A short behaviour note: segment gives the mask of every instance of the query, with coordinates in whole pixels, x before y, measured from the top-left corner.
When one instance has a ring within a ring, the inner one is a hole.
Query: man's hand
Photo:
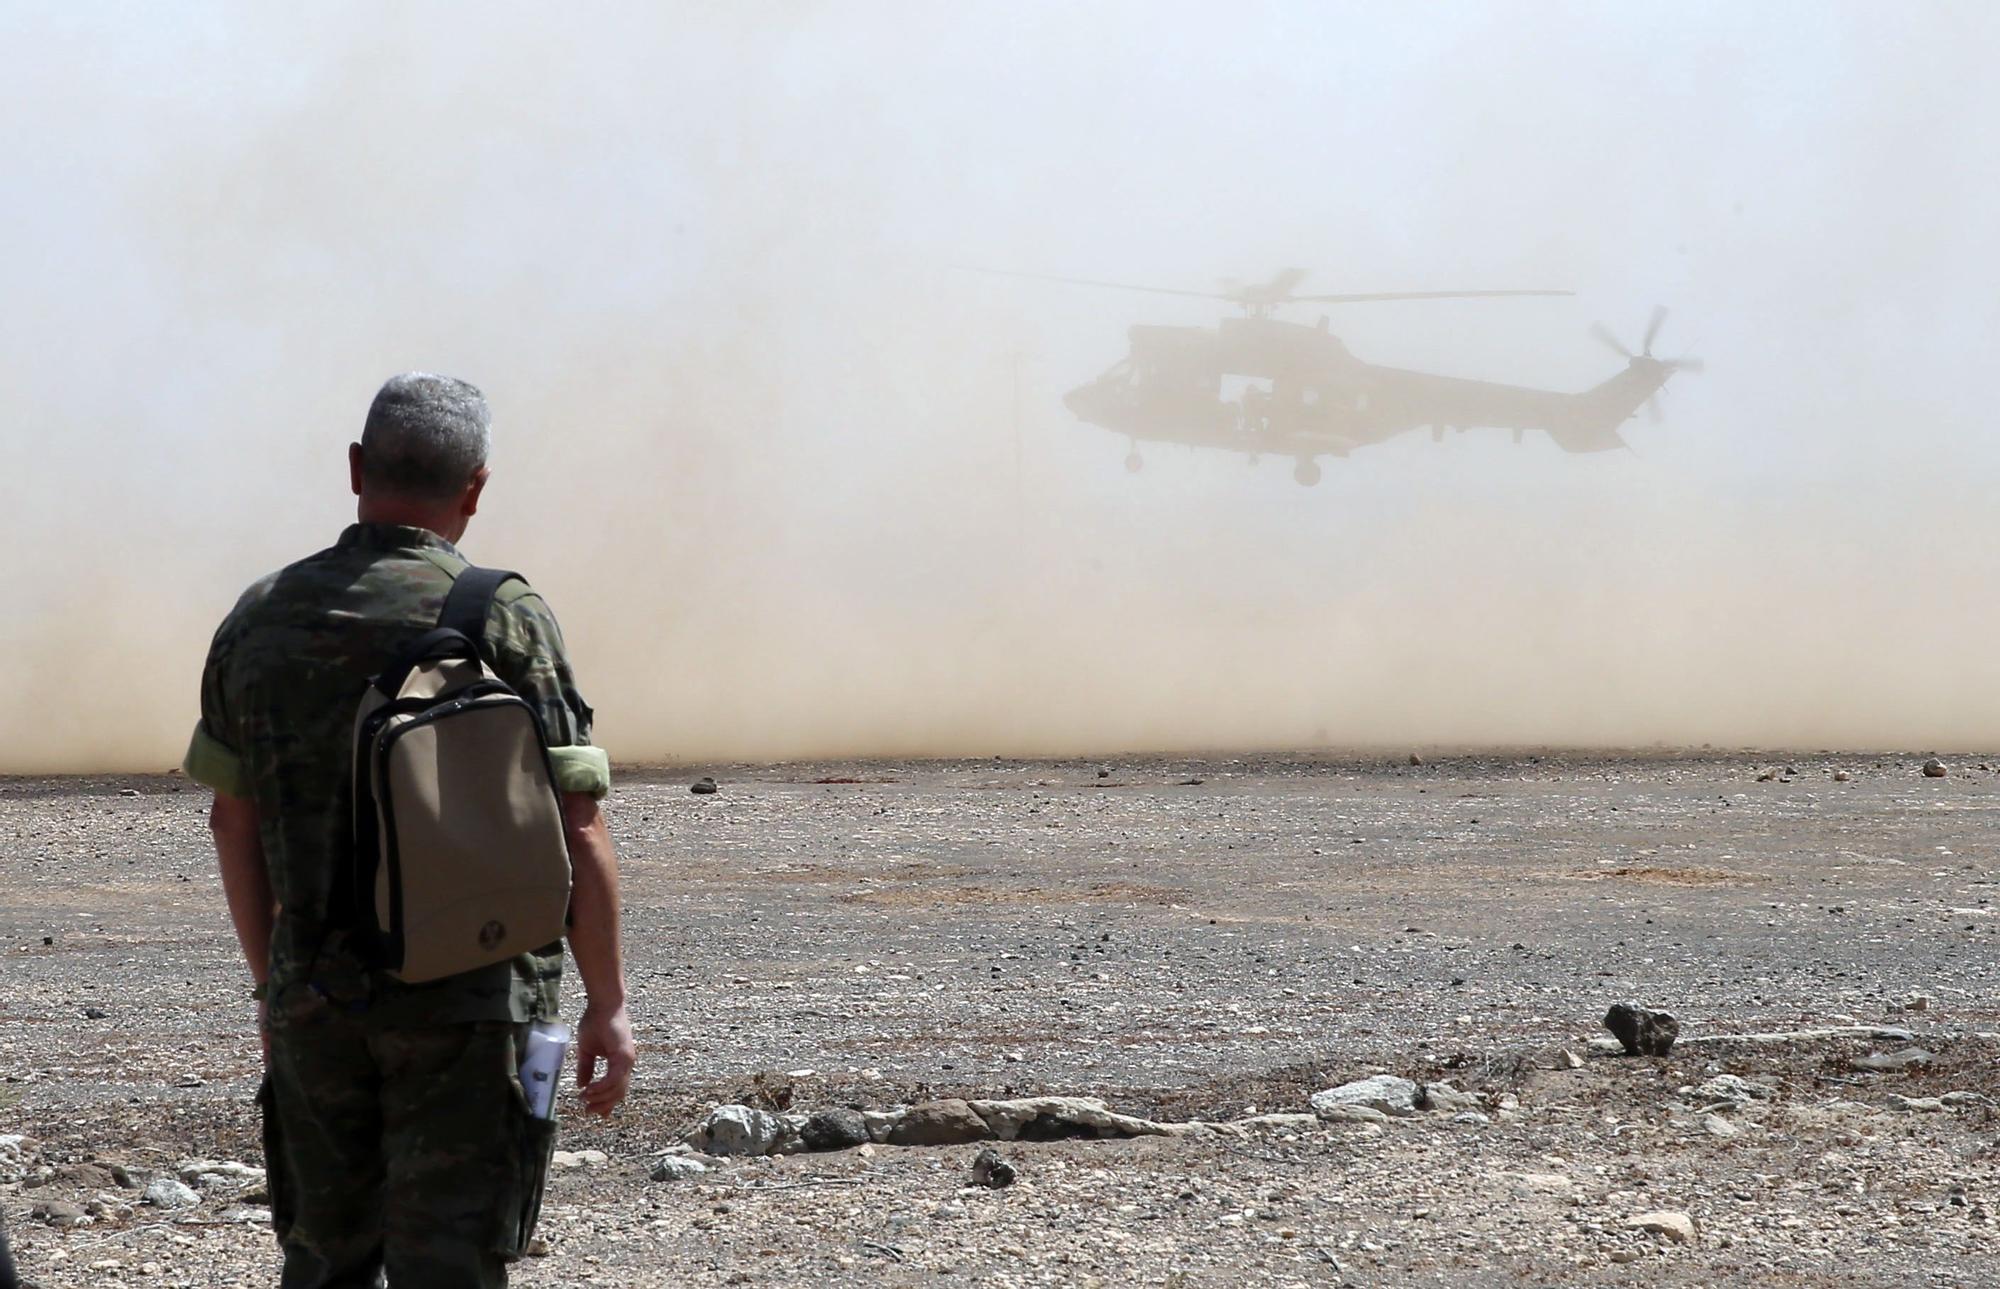
[[[577,1027],[577,1081],[585,1111],[607,1118],[626,1097],[636,1058],[636,1051],[629,1018],[624,1006],[608,1007],[587,1004]],[[601,1060],[604,1067],[601,1076],[598,1068]]]

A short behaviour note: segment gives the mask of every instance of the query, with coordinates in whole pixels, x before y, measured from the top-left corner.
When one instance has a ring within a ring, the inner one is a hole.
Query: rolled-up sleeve
[[[250,795],[248,773],[242,757],[233,749],[209,732],[204,722],[195,726],[182,766],[187,777],[224,795],[246,797]]]

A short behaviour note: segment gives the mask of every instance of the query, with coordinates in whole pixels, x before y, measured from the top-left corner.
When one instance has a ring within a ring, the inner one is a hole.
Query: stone
[[[1008,1100],[974,1100],[968,1105],[986,1123],[992,1137],[1002,1140],[1050,1141],[1072,1139],[1110,1139],[1174,1134],[1173,1127],[1111,1111],[1103,1101],[1091,1097],[1039,1097]]]
[[[861,1113],[853,1109],[835,1108],[817,1111],[809,1116],[799,1131],[806,1150],[827,1151],[856,1147],[868,1143],[871,1139],[868,1126]]]
[[[608,1163],[608,1157],[604,1152],[592,1149],[577,1151],[555,1150],[550,1157],[550,1168],[563,1171],[572,1171],[590,1167],[600,1167]]]
[[[1476,1126],[1491,1124],[1491,1117],[1483,1112],[1474,1110],[1462,1112],[1452,1115],[1450,1122],[1457,1124]]]
[[[81,1206],[63,1201],[48,1200],[39,1202],[31,1209],[31,1217],[55,1228],[65,1230],[88,1223],[89,1217]]]
[[[1775,1088],[1728,1074],[1717,1074],[1697,1086],[1680,1089],[1683,1094],[1703,1103],[1727,1102],[1732,1106],[1740,1106],[1754,1101],[1767,1100],[1775,1095]]]
[[[1301,1113],[1272,1113],[1251,1116],[1232,1121],[1228,1126],[1236,1129],[1261,1128],[1300,1131],[1318,1126],[1321,1121],[1317,1114]]]
[[[1898,1071],[1914,1066],[1929,1065],[1934,1059],[1933,1054],[1922,1048],[1908,1047],[1892,1053],[1873,1053],[1854,1058],[1849,1062],[1850,1068],[1863,1072],[1889,1072]]]
[[[1949,770],[1942,761],[1936,758],[1929,758],[1922,764],[1922,773],[1924,777],[1937,778],[1947,777]]]
[[[1419,767],[1423,765],[1423,759],[1418,753],[1411,753],[1408,758],[1408,764],[1412,767]]]
[[[1906,1112],[1927,1113],[1943,1113],[1947,1108],[1945,1101],[1938,1097],[1912,1097],[1892,1094],[1889,1098],[1889,1104],[1892,1109]]]
[[[688,1137],[688,1144],[702,1153],[720,1156],[753,1156],[769,1154],[780,1137],[781,1126],[776,1116],[769,1112],[738,1104],[718,1106]]]
[[[871,1143],[886,1144],[889,1140],[890,1134],[901,1121],[907,1111],[901,1107],[887,1111],[863,1111],[862,1116]]]
[[[999,1189],[1011,1185],[1016,1179],[1016,1169],[996,1151],[989,1147],[981,1150],[975,1158],[969,1174],[973,1185],[993,1189]]]
[[[1679,1024],[1671,1014],[1652,1010],[1634,1004],[1620,1003],[1612,1006],[1606,1013],[1603,1023],[1621,1045],[1625,1054],[1663,1057],[1668,1055],[1679,1036]]]
[[[168,1177],[157,1177],[147,1185],[142,1195],[142,1202],[164,1209],[176,1209],[192,1207],[200,1203],[200,1197],[194,1190],[178,1180]]]
[[[1372,1106],[1340,1104],[1328,1105],[1324,1112],[1317,1113],[1315,1117],[1325,1123],[1347,1123],[1380,1124],[1389,1122],[1390,1116]]]
[[[984,1140],[994,1135],[986,1121],[963,1099],[953,1098],[919,1104],[909,1108],[888,1135],[888,1143],[901,1146],[934,1146],[960,1144]]]
[[[706,1164],[689,1156],[666,1156],[656,1162],[650,1173],[651,1181],[686,1181],[695,1179],[710,1171]]]
[[[1844,783],[1851,781],[1851,774],[1844,770],[1834,771],[1832,778],[1833,782]]]
[[[102,1009],[94,1006],[84,1008],[83,1014],[86,1019],[95,1020],[105,1019],[108,1013]]]
[[[1374,1109],[1386,1115],[1405,1117],[1416,1114],[1419,1085],[1412,1080],[1384,1074],[1352,1082],[1313,1094],[1310,1100],[1311,1108],[1323,1118],[1330,1117],[1329,1111],[1342,1106],[1357,1106]]]
[[[176,1164],[176,1171],[183,1182],[197,1186],[264,1182],[266,1176],[265,1169],[238,1162],[201,1159],[189,1159]]]
[[[1693,1244],[1697,1237],[1697,1227],[1693,1218],[1686,1212],[1670,1210],[1661,1210],[1636,1215],[1625,1222],[1627,1228],[1640,1230],[1663,1236],[1677,1244]]]
[[[97,1191],[113,1189],[129,1184],[130,1178],[121,1167],[115,1172],[111,1167],[95,1162],[80,1162],[60,1165],[56,1167],[50,1180],[56,1183],[76,1188]],[[124,1174],[125,1182],[119,1180],[119,1174]]]
[[[1476,1095],[1456,1088],[1447,1082],[1424,1083],[1418,1099],[1419,1107],[1426,1110],[1450,1113],[1478,1110],[1482,1103]]]
[[[714,778],[704,776],[693,783],[690,787],[690,793],[697,795],[714,795],[720,790]]]
[[[1574,1070],[1582,1068],[1584,1064],[1584,1058],[1578,1054],[1566,1048],[1557,1050],[1556,1064],[1559,1069]]]
[[[1702,1126],[1710,1135],[1724,1139],[1735,1137],[1741,1131],[1726,1119],[1717,1114],[1708,1114],[1702,1118]]]

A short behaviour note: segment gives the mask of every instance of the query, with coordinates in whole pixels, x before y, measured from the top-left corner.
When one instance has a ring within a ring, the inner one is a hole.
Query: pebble
[[[685,1181],[697,1178],[710,1171],[706,1164],[689,1156],[666,1156],[656,1162],[650,1174],[652,1181]]]
[[[1949,773],[1948,769],[1942,761],[1936,758],[1930,758],[1923,763],[1922,770],[1923,777],[1938,778],[1946,777]]]
[[[1628,1003],[1618,1003],[1609,1008],[1602,1023],[1619,1042],[1626,1054],[1663,1057],[1668,1055],[1679,1036],[1679,1023],[1671,1014]]]
[[[739,1104],[718,1106],[688,1137],[688,1144],[703,1153],[720,1156],[758,1156],[770,1153],[778,1142],[782,1128],[776,1116],[766,1111]]]
[[[692,794],[699,795],[714,795],[720,790],[714,778],[704,776],[693,783],[689,789]]]
[[[1000,1189],[1012,1185],[1016,1178],[1016,1168],[993,1149],[989,1147],[982,1149],[974,1159],[970,1173],[972,1184],[991,1189]]]
[[[608,1163],[608,1157],[604,1152],[592,1149],[577,1151],[554,1150],[550,1158],[550,1166],[556,1170],[571,1171],[589,1167],[599,1167]]]

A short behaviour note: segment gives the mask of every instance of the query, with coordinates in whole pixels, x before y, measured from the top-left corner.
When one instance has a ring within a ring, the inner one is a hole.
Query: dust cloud
[[[19,152],[0,182],[0,228],[22,253],[0,267],[7,593],[0,611],[2,770],[160,769],[181,753],[209,631],[249,579],[327,543],[350,517],[342,455],[379,380],[414,366],[480,383],[496,409],[495,483],[465,545],[474,559],[527,571],[560,613],[604,742],[623,760],[1459,744],[1985,746],[2000,723],[1991,502],[2000,444],[1986,429],[2000,167],[1975,124],[2000,113],[1989,77],[2000,21],[1982,7],[1770,6],[1550,13],[1517,7],[765,5],[653,15],[366,4],[297,12],[218,4],[158,11],[10,5],[0,19],[14,72],[0,99]],[[1155,446],[1128,476],[1123,439],[1073,420],[1060,396],[1122,357],[1129,323],[1214,324],[1226,305],[980,277],[969,264],[1196,288],[1303,264],[1311,290],[1573,287],[1576,299],[1340,307],[1330,326],[1368,361],[1559,389],[1585,389],[1623,365],[1585,333],[1598,319],[1633,344],[1656,302],[1672,308],[1658,352],[1708,360],[1664,391],[1664,421],[1627,426],[1634,452],[1568,457],[1539,434],[1415,435],[1325,462],[1317,488],[1294,485],[1289,463]]]

